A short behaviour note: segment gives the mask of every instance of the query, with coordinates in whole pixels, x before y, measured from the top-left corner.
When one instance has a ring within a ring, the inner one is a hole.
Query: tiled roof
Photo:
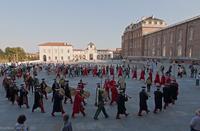
[[[83,51],[83,49],[73,49],[73,51]]]
[[[41,46],[73,46],[64,42],[48,42],[46,43],[38,45]]]

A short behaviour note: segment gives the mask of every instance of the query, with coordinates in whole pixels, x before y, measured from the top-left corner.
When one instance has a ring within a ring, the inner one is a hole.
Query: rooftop
[[[65,42],[46,42],[48,43],[39,44],[39,46],[73,46]]]

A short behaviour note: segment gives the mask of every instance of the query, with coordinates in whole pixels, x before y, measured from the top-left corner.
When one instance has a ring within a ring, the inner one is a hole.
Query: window
[[[170,39],[170,43],[173,43],[173,33],[171,31]]]
[[[55,57],[55,60],[57,60],[57,57]]]
[[[51,59],[50,55],[49,57],[48,57],[50,61]]]
[[[67,52],[70,53],[69,49]]]
[[[153,46],[152,51],[152,56],[155,56],[155,48]]]
[[[178,42],[181,42],[182,40],[182,29],[181,31],[180,29],[179,34]]]
[[[68,60],[70,60],[70,56],[68,56]]]
[[[182,56],[182,46],[180,44],[178,47],[178,51],[177,55],[180,56]]]
[[[63,56],[61,56],[61,60],[63,60]]]
[[[171,58],[172,54],[172,48],[170,48],[170,52],[169,53]]]
[[[149,21],[149,24],[152,24],[152,21]]]
[[[192,27],[189,29],[189,40],[193,40],[193,37],[194,31]]]
[[[162,56],[165,57],[166,55],[166,46],[164,46],[163,49]]]
[[[63,49],[61,49],[61,53],[63,53]]]

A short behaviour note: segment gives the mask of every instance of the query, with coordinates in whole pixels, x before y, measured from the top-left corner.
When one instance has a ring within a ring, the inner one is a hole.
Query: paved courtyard
[[[94,77],[90,76],[88,77],[83,77],[83,81],[87,83],[85,90],[87,90],[92,94],[87,100],[86,111],[86,117],[82,117],[81,114],[76,117],[76,119],[71,119],[74,131],[162,131],[189,131],[189,123],[193,115],[195,110],[200,107],[200,87],[195,87],[195,80],[190,78],[186,78],[178,79],[179,87],[180,85],[178,100],[175,105],[171,106],[162,112],[158,114],[153,114],[152,111],[154,107],[154,102],[153,91],[156,88],[153,88],[151,92],[151,96],[148,101],[149,108],[151,112],[147,115],[140,117],[137,116],[139,101],[139,93],[141,89],[140,87],[145,84],[143,82],[136,80],[126,79],[127,85],[127,94],[133,98],[126,103],[127,111],[130,115],[126,118],[121,116],[122,119],[118,120],[115,119],[116,115],[117,105],[110,106],[108,103],[106,106],[106,110],[110,117],[106,120],[101,114],[98,121],[92,120],[97,107],[94,106],[96,82],[101,82],[101,79]],[[30,127],[31,131],[59,131],[62,124],[62,117],[59,112],[56,117],[52,117],[51,114],[52,109],[51,94],[48,95],[49,99],[44,101],[44,105],[46,113],[42,114],[39,110],[32,113],[31,110],[33,103],[33,95],[31,92],[29,95],[29,101],[31,108],[29,109],[24,108],[20,109],[17,105],[12,105],[9,101],[5,99],[5,94],[4,90],[1,85],[0,92],[0,131],[12,131],[15,124],[17,116],[24,113],[27,117],[27,123]],[[55,75],[47,76],[45,72],[39,73],[39,78],[45,77],[48,84],[51,86]],[[75,87],[81,78],[82,77],[76,77],[74,78],[68,78],[71,87]],[[72,111],[72,105],[69,103],[63,105],[66,113],[71,115]],[[18,80],[18,84],[20,84],[22,80]],[[1,77],[0,82],[3,82]]]

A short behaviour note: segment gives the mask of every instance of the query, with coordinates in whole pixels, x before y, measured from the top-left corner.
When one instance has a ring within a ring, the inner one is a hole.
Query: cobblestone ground
[[[126,104],[127,110],[130,114],[127,118],[123,117],[120,121],[115,119],[117,106],[115,105],[111,106],[107,104],[106,109],[110,117],[106,120],[101,114],[98,121],[93,120],[93,117],[96,110],[94,103],[96,83],[101,81],[101,79],[90,76],[88,77],[84,77],[82,78],[84,82],[87,82],[86,89],[92,94],[87,100],[86,113],[86,118],[79,115],[75,119],[71,119],[73,126],[74,131],[138,131],[177,131],[189,131],[189,123],[193,115],[195,110],[200,107],[199,103],[200,101],[200,87],[195,87],[195,80],[187,77],[178,80],[180,87],[179,95],[178,100],[175,105],[171,106],[167,109],[156,115],[152,113],[154,107],[153,94],[154,86],[151,92],[151,96],[148,101],[149,108],[151,112],[147,115],[140,117],[137,116],[139,101],[138,99],[139,95],[140,88],[144,83],[136,80],[126,79],[127,85],[127,94],[132,97]],[[5,93],[3,88],[1,86],[0,91],[0,131],[12,131],[15,124],[17,116],[24,113],[27,117],[27,123],[30,127],[32,131],[59,131],[62,125],[62,117],[60,114],[56,114],[56,117],[51,117],[52,106],[51,99],[51,94],[48,95],[49,99],[44,101],[44,105],[46,113],[42,114],[39,110],[32,113],[30,109],[23,108],[21,109],[16,105],[12,105],[9,101],[5,99]],[[39,73],[39,78],[45,77],[48,85],[51,85],[55,76],[53,75],[47,76],[45,72]],[[71,86],[75,87],[81,78],[77,77],[78,78],[68,78]],[[72,105],[68,103],[64,105],[65,112],[71,115],[72,109]],[[29,95],[29,100],[31,108],[33,103],[33,95],[31,92]],[[18,80],[17,83],[20,84],[21,80]],[[3,82],[1,77],[0,82]]]

